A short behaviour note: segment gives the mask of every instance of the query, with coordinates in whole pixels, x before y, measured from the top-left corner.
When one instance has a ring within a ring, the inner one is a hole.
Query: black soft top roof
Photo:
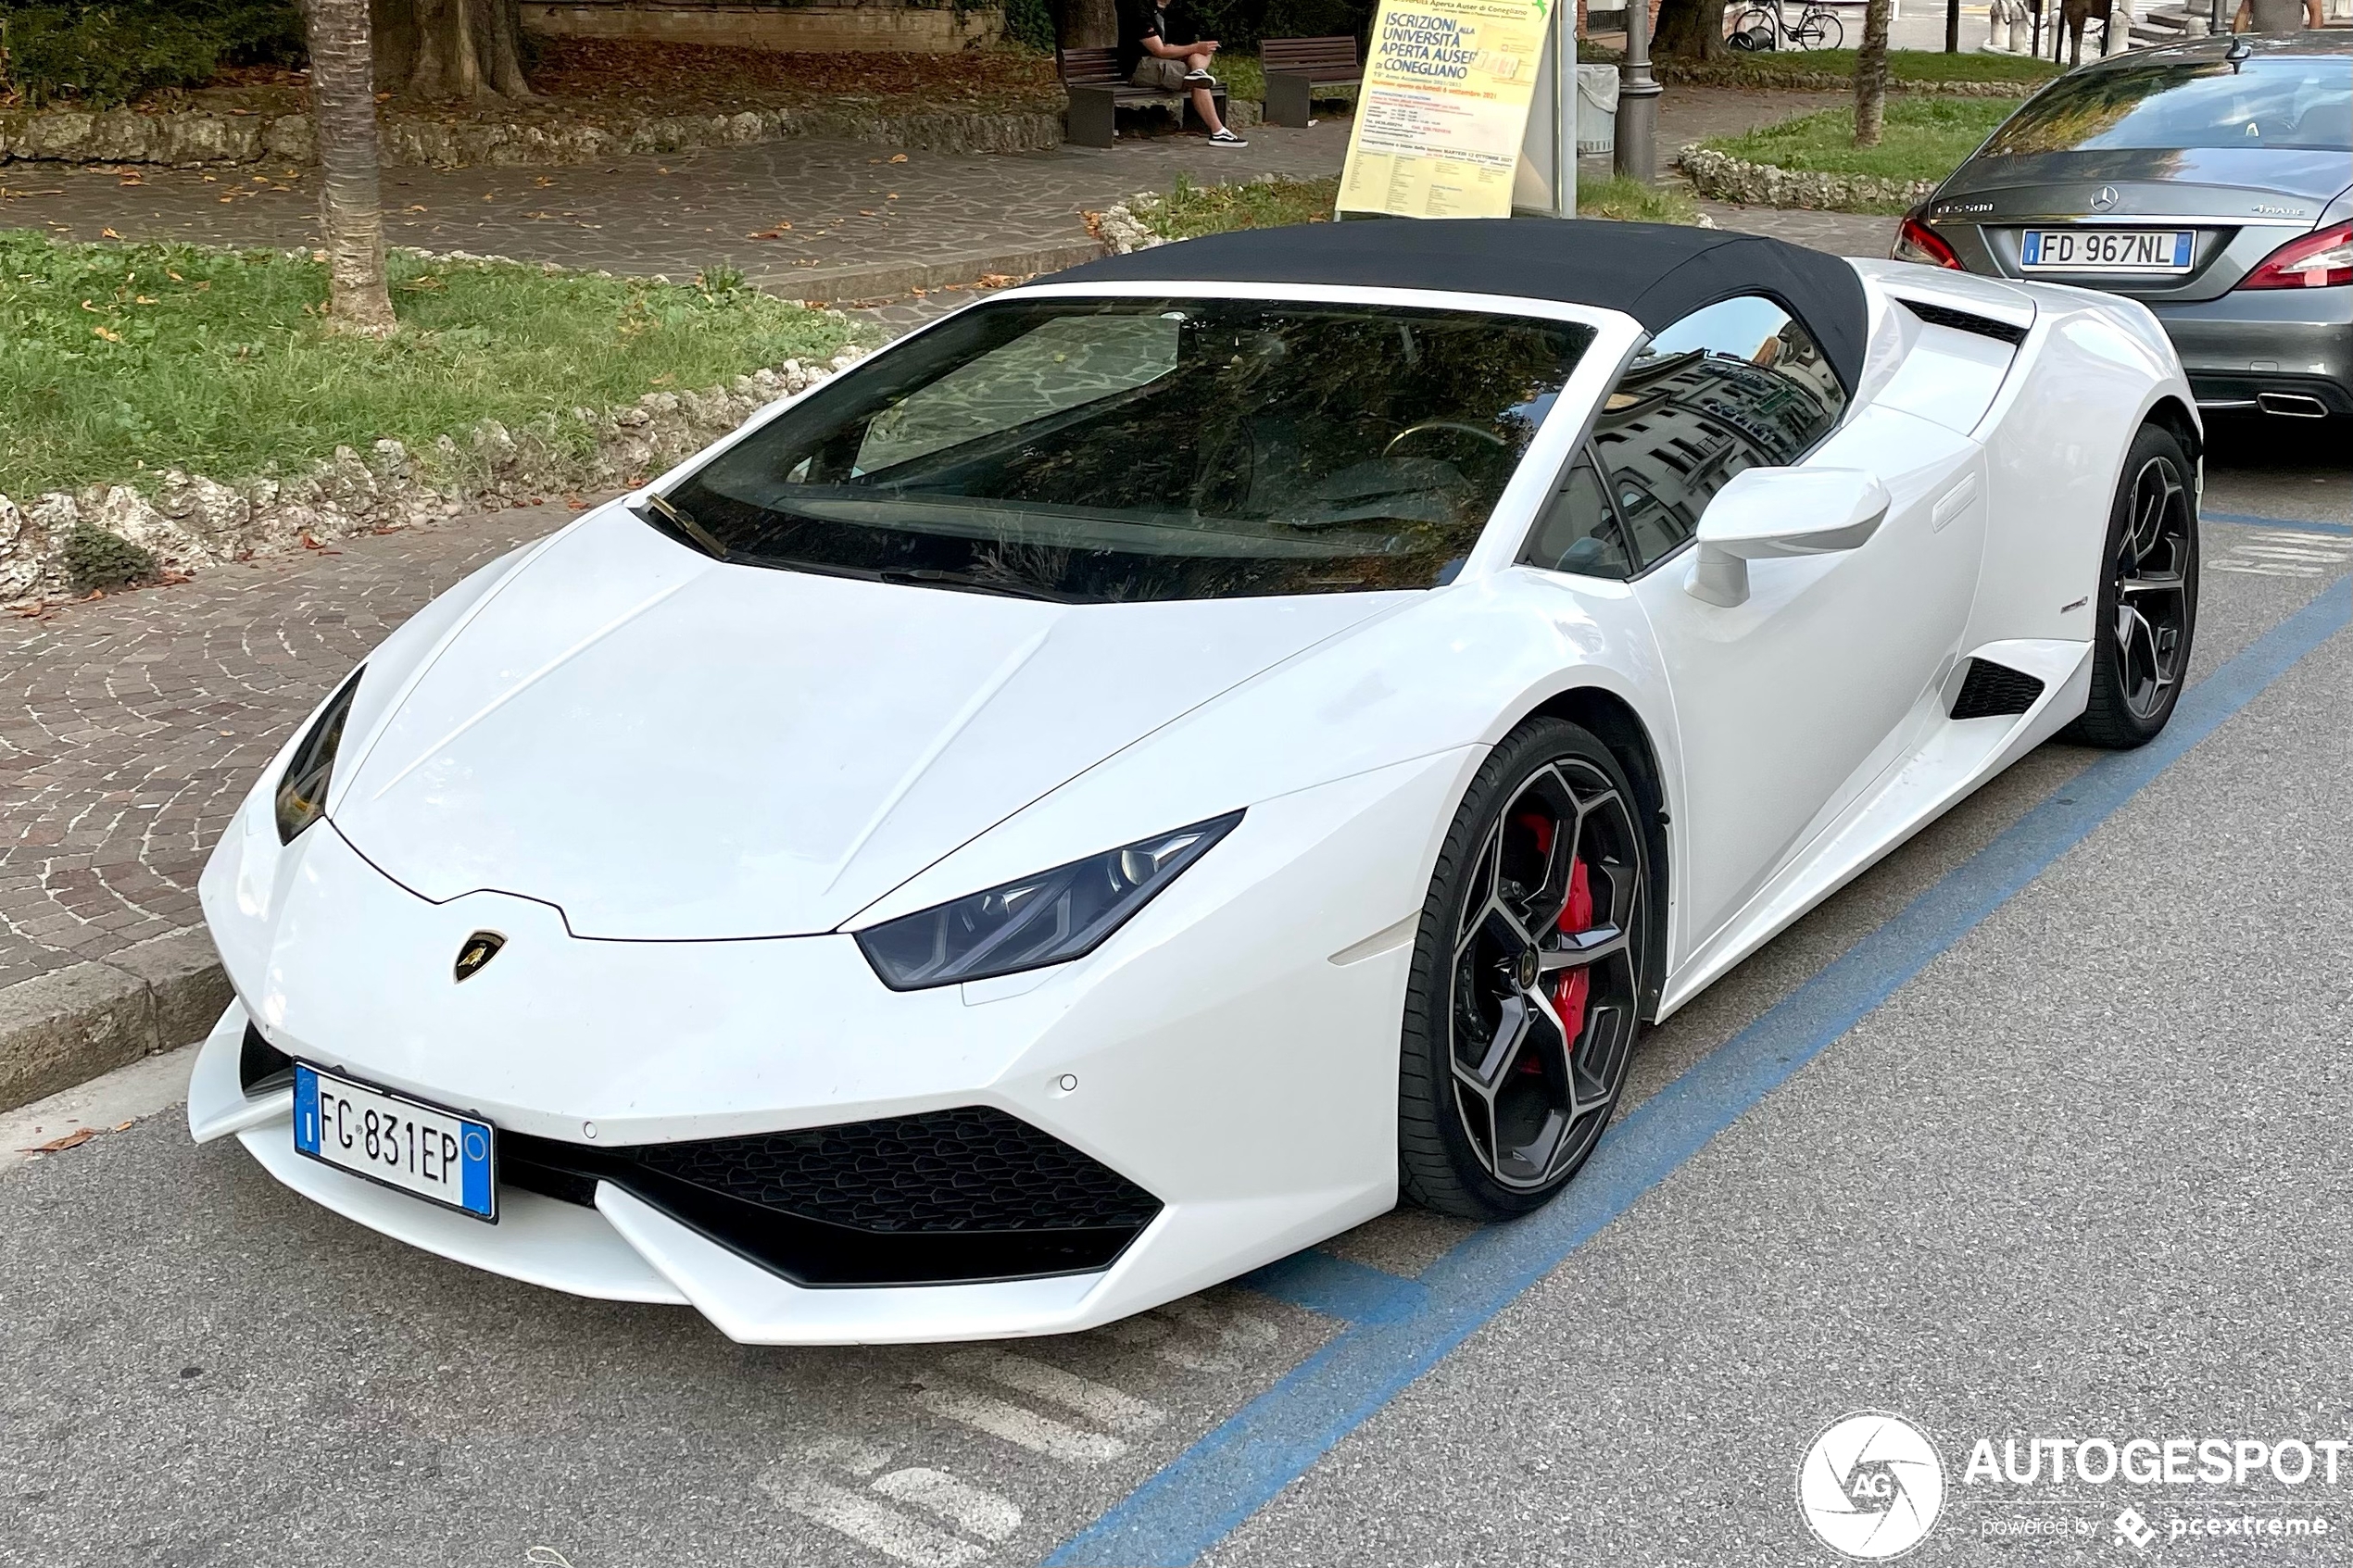
[[[1856,383],[1867,339],[1867,302],[1857,273],[1842,259],[1778,240],[1692,227],[1579,220],[1496,219],[1427,220],[1386,220],[1307,224],[1216,234],[1087,263],[1043,280],[1056,282],[1239,282],[1425,288],[1554,300],[1620,310],[1654,332],[1696,309],[1740,294],[1770,295],[1808,328],[1850,392]]]

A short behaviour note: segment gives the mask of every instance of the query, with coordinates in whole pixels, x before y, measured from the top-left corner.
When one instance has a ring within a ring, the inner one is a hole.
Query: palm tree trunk
[[[330,275],[328,323],[334,330],[372,336],[389,335],[397,326],[387,293],[369,9],[367,0],[307,0],[312,106],[322,175],[322,213]]]
[[[1863,36],[1856,69],[1855,145],[1874,147],[1881,142],[1889,69],[1888,60],[1891,0],[1869,0]]]

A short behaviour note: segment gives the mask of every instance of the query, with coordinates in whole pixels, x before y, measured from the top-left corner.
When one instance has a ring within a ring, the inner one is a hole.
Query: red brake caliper
[[[1555,980],[1554,1003],[1569,1049],[1573,1050],[1584,1026],[1590,978],[1586,970],[1579,968],[1559,972]],[[1571,935],[1592,928],[1593,907],[1587,865],[1580,859],[1572,864],[1568,895],[1556,929]],[[1555,827],[1550,821],[1531,813],[1519,820],[1537,840],[1538,853],[1550,856]]]
[[[1591,976],[1585,968],[1560,971],[1556,977],[1555,1008],[1572,1050],[1583,1030]],[[1573,863],[1568,896],[1557,928],[1567,935],[1588,931],[1592,923],[1593,907],[1587,865],[1581,859]]]

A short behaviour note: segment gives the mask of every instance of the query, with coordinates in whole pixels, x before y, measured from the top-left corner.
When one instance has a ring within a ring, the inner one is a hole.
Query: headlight
[[[290,757],[275,795],[276,825],[283,844],[289,843],[321,816],[336,753],[363,670],[354,673],[321,710]]]
[[[862,949],[884,983],[895,990],[911,990],[1010,973],[1075,960],[1096,948],[1242,819],[1237,811],[877,925],[856,934]]]

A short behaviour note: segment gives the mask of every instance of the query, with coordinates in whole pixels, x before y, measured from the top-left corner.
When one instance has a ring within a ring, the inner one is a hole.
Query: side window
[[[1779,306],[1762,296],[1738,296],[1703,308],[1663,329],[1645,345],[1614,386],[1597,420],[1592,444],[1640,570],[1678,547],[1692,535],[1708,501],[1735,475],[1747,468],[1793,464],[1833,429],[1845,406],[1845,395],[1822,352],[1805,328]]]
[[[1523,562],[1548,570],[1611,579],[1629,578],[1637,564],[1600,476],[1588,454],[1579,454],[1522,554]]]

